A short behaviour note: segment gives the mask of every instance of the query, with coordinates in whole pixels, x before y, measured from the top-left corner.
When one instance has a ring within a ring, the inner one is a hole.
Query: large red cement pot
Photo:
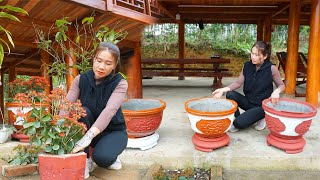
[[[57,155],[43,154],[38,154],[38,162],[40,179],[43,180],[80,180],[84,179],[84,175],[86,163],[86,157],[87,157],[86,153],[82,152],[74,154]]]
[[[302,152],[306,142],[302,136],[308,131],[312,121],[312,118],[316,115],[317,111],[316,107],[308,103],[286,98],[280,98],[278,104],[274,105],[271,103],[271,99],[267,99],[262,102],[262,106],[265,112],[265,119],[270,133],[267,138],[267,144],[271,145],[284,150],[290,154]]]
[[[166,106],[165,102],[161,100],[147,99],[129,99],[124,102],[121,107],[125,120],[127,128],[128,137],[131,138],[138,138],[148,136],[153,134],[159,127],[161,123],[163,114],[163,110],[164,110]]]
[[[222,147],[229,144],[230,138],[226,133],[231,126],[233,122],[234,118],[234,113],[237,109],[237,103],[234,101],[226,99],[202,98],[197,99],[191,99],[185,103],[185,109],[188,114],[189,119],[191,124],[191,128],[195,131],[195,133],[192,138],[195,148],[201,151],[208,152],[212,151],[217,148]]]

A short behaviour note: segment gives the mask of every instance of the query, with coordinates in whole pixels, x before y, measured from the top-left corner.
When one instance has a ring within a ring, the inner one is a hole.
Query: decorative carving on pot
[[[21,103],[19,102],[7,102],[6,105],[7,111],[8,109],[9,124],[13,125],[18,131],[22,129],[25,122],[25,117],[29,117],[30,113],[33,108],[33,107],[24,105],[24,107],[21,107]],[[13,138],[18,139],[19,139],[20,142],[29,142],[29,136],[22,133],[23,132],[19,132],[17,133],[13,133],[12,136]],[[50,104],[48,103],[42,103],[36,102],[35,105],[38,108],[42,107],[46,107],[46,109],[50,107]],[[30,122],[32,121],[32,118],[28,118],[27,121]],[[19,113],[24,114],[24,117],[20,116],[19,117]]]
[[[142,150],[150,149],[156,145],[160,135],[155,132],[159,127],[161,123],[163,114],[163,110],[167,107],[165,102],[161,100],[149,99],[129,99],[124,102],[121,107],[126,123],[128,136],[129,138],[127,147],[134,148],[139,148]]]
[[[311,104],[304,102],[292,99],[284,98],[280,98],[278,104],[274,105],[269,98],[263,101],[262,106],[265,112],[265,117],[268,129],[271,131],[267,138],[267,144],[274,146],[283,150],[290,154],[302,152],[306,142],[302,136],[308,131],[312,121],[312,118],[317,114],[317,108]]]
[[[195,132],[192,138],[195,148],[201,151],[208,152],[213,151],[213,150],[229,144],[230,137],[226,133],[231,126],[233,122],[234,118],[234,113],[237,109],[237,103],[234,101],[226,99],[202,98],[197,98],[189,100],[185,104],[185,109],[188,115],[190,121],[191,127]]]

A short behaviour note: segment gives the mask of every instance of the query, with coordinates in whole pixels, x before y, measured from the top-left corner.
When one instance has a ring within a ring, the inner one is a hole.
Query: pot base
[[[298,139],[285,139],[277,137],[271,134],[270,133],[267,137],[267,144],[278,148],[283,150],[288,154],[294,154],[302,152],[304,147],[306,143],[306,142],[302,136],[297,138]]]
[[[21,142],[30,142],[29,136],[22,133],[13,133],[11,136],[11,137],[20,141]]]
[[[214,150],[215,149],[228,145],[230,140],[229,136],[225,133],[225,134],[219,137],[205,137],[202,135],[198,133],[195,133],[192,138],[192,142],[194,143],[195,149],[200,150],[198,151],[210,152]]]
[[[159,134],[155,132],[154,134],[145,137],[139,138],[128,138],[127,148],[139,148],[139,149],[144,151],[145,150],[150,149],[157,145],[157,142],[159,138]]]

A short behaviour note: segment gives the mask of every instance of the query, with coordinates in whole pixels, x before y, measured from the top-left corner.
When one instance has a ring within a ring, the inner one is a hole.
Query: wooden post
[[[40,52],[41,63],[42,61],[41,70],[41,76],[46,78],[45,79],[50,83],[51,87],[45,87],[45,91],[46,95],[49,95],[51,90],[52,84],[52,82],[50,76],[48,74],[48,67],[50,63],[49,58],[49,54],[46,52],[42,50]]]
[[[185,36],[185,24],[183,22],[179,22],[178,27],[179,36],[178,37],[179,56],[178,58],[180,59],[184,59],[185,43],[185,39],[184,34]],[[184,67],[184,64],[179,64],[179,72],[183,72],[184,70],[183,71]],[[178,78],[179,80],[183,80],[186,78],[183,76],[179,76]]]
[[[272,31],[271,28],[272,24],[271,19],[272,16],[271,15],[267,15],[264,20],[264,27],[263,34],[264,32],[263,40],[266,42],[271,42],[271,35]]]
[[[142,81],[141,62],[141,53],[140,42],[137,42],[134,51],[134,55],[130,58],[129,59],[129,64],[127,69],[128,83],[128,98],[131,99],[135,98],[136,99],[140,99],[143,97],[142,94]]]
[[[11,63],[9,64],[8,73],[8,81],[11,82],[15,80],[16,79],[16,75],[15,66]],[[8,96],[11,97],[12,95],[10,92],[10,90]]]
[[[320,74],[318,69],[320,65],[320,51],[319,53],[320,45],[320,41],[319,43],[320,35],[320,0],[312,0],[311,10],[310,29],[309,44],[308,55],[307,74],[306,95],[306,101],[310,103],[315,105],[319,105],[320,103],[318,99],[318,93],[320,86],[319,81],[320,83]]]
[[[287,58],[285,72],[285,77],[286,81],[285,83],[286,87],[285,89],[285,93],[289,95],[295,95],[296,85],[297,68],[298,62],[298,56],[299,34],[300,18],[301,10],[300,12],[301,6],[301,1],[299,0],[291,0],[290,3],[289,24],[288,34],[287,53]]]
[[[66,44],[68,49],[70,49],[70,55],[66,55],[65,58],[66,66],[67,64],[68,74],[66,76],[67,91],[69,91],[70,88],[73,81],[78,74],[77,68],[75,67],[70,67],[76,65],[76,57],[73,52],[74,52],[72,44],[69,42],[67,43]],[[68,37],[73,38],[73,28],[69,28],[68,32],[67,33]]]
[[[263,22],[264,24],[263,20],[259,20],[257,24],[257,41],[262,41],[263,39],[263,32],[264,34],[263,29],[263,24],[264,26]]]
[[[4,112],[4,87],[3,89],[4,85],[4,72],[1,68],[1,78],[0,93],[0,107],[3,114]],[[2,121],[2,116],[1,118],[1,123]]]

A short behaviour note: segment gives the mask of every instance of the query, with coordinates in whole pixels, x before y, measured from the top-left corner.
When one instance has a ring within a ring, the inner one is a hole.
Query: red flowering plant
[[[50,86],[49,82],[43,77],[37,76],[33,76],[29,79],[22,78],[18,78],[8,84],[9,85],[9,89],[10,95],[15,98],[10,98],[9,97],[8,102],[21,102],[21,100],[26,100],[22,98],[24,97],[32,97],[32,99],[30,99],[29,103],[41,102],[42,100],[43,94],[45,87],[46,87]]]
[[[52,90],[50,95],[48,96],[47,100],[51,105],[49,110],[44,107],[33,107],[30,114],[28,113],[26,118],[31,118],[32,121],[23,124],[23,132],[30,136],[30,141],[31,145],[40,146],[46,152],[50,154],[54,154],[59,155],[66,154],[70,153],[73,148],[78,140],[80,140],[87,130],[85,124],[78,122],[78,119],[86,115],[85,111],[82,106],[80,101],[74,102],[69,102],[66,98],[66,92],[62,89],[59,88]]]

